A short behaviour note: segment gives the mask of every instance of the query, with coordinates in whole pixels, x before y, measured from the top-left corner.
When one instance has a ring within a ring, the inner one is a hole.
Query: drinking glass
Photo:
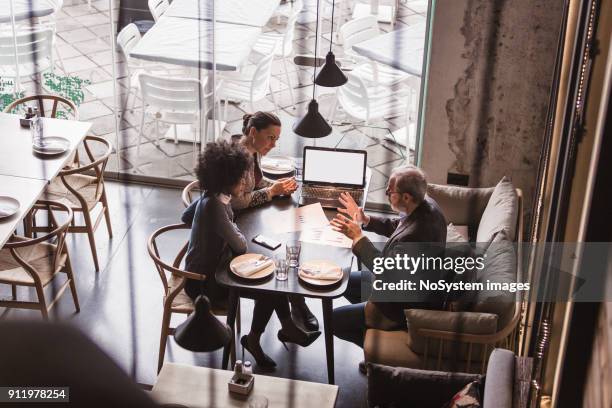
[[[253,395],[249,400],[249,408],[268,408],[269,401],[266,397],[257,395]]]
[[[293,268],[299,266],[299,260],[301,248],[301,242],[296,240],[286,242],[286,258],[290,268],[291,267]]]
[[[280,281],[284,281],[288,279],[288,267],[287,262],[285,259],[281,258],[277,258],[273,261],[275,262],[275,267],[276,279]]]

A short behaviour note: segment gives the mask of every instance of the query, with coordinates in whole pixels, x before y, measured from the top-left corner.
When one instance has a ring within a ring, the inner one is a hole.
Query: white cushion
[[[452,223],[447,225],[447,237],[446,239],[447,243],[468,243],[467,230],[467,226],[457,226]]]
[[[515,237],[518,209],[518,197],[515,189],[510,180],[505,176],[497,185],[492,194],[481,218],[478,229],[476,243],[485,244],[485,250],[498,232],[504,231],[509,240],[513,241]]]

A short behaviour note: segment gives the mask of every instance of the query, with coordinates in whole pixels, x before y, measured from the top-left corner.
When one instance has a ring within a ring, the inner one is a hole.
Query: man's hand
[[[285,178],[278,180],[271,186],[271,190],[272,196],[287,195],[292,194],[297,188],[297,183],[293,177],[289,178]]]
[[[370,217],[365,214],[362,208],[358,206],[351,195],[345,192],[340,194],[339,200],[343,207],[338,207],[337,210],[341,213],[351,217],[353,221],[359,224],[369,224]]]
[[[357,223],[346,217],[341,214],[337,214],[337,215],[331,222],[332,229],[343,234],[349,238],[353,240],[353,243],[357,242],[363,235],[360,224]]]

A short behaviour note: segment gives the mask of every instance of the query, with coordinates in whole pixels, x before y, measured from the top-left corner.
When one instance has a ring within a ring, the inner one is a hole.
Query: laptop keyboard
[[[306,198],[313,198],[329,200],[337,200],[342,192],[346,192],[353,197],[353,198],[357,203],[361,202],[363,195],[363,191],[359,190],[346,190],[342,189],[330,188],[307,186],[302,186],[302,196]]]

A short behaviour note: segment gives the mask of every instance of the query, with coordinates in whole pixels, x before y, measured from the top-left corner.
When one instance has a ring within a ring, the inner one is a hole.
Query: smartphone
[[[281,242],[278,241],[268,237],[266,237],[262,235],[257,235],[251,240],[254,242],[262,246],[271,250],[275,250],[281,246]]]

